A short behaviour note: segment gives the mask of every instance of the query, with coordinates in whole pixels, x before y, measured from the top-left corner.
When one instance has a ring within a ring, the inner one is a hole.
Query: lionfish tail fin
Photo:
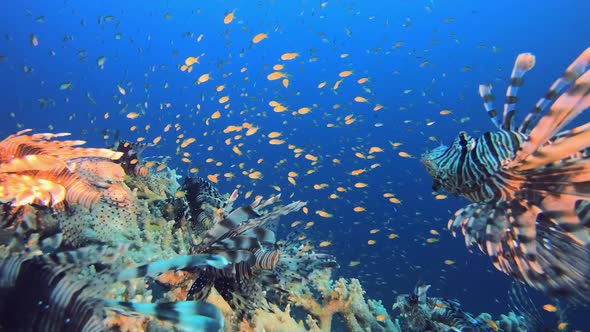
[[[205,302],[197,301],[164,302],[160,303],[142,303],[124,302],[109,300],[103,301],[107,307],[153,316],[160,320],[167,321],[184,330],[189,331],[220,331],[224,326],[224,319],[219,309],[213,305]],[[125,312],[121,312],[116,309],[116,313],[125,314]]]
[[[535,57],[530,53],[522,53],[517,57],[511,74],[510,83],[507,89],[503,115],[503,122],[502,127],[506,130],[513,130],[513,120],[517,98],[519,88],[524,84],[524,74],[534,67],[535,63]]]

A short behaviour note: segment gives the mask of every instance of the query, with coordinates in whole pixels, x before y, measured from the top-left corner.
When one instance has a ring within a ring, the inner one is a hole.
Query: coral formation
[[[431,285],[417,285],[412,294],[398,296],[392,308],[400,311],[400,324],[404,331],[470,331],[479,332],[506,331],[512,331],[516,332],[529,330],[524,317],[511,312],[506,315],[501,315],[499,320],[493,320],[491,315],[487,313],[482,313],[477,316],[462,310],[458,301],[434,297],[428,297],[427,292]]]
[[[393,319],[380,301],[366,299],[359,279],[332,278],[332,271],[339,266],[333,256],[314,251],[312,244],[298,239],[277,240],[273,227],[283,215],[299,211],[306,203],[297,201],[283,205],[279,204],[280,194],[264,200],[259,195],[249,204],[234,208],[238,192],[222,195],[211,183],[197,177],[187,178],[180,184],[175,170],[170,169],[165,162],[146,162],[139,157],[148,144],[121,142],[116,151],[78,147],[83,141],[53,141],[67,134],[27,134],[23,131],[9,137],[0,143],[0,256],[9,267],[14,256],[37,269],[48,271],[49,278],[64,271],[63,285],[74,282],[74,273],[80,279],[74,288],[88,286],[92,293],[73,304],[83,307],[90,303],[110,309],[93,316],[91,326],[101,325],[119,331],[168,331],[187,327],[172,317],[184,317],[191,309],[197,313],[199,322],[216,330],[224,324],[224,331],[328,331],[345,329],[349,331],[410,331],[430,328],[436,331],[463,326],[477,327],[474,331],[487,331],[495,327],[507,331],[524,331],[527,323],[515,313],[504,314],[495,322],[487,313],[476,317],[460,310],[458,302],[427,297],[425,289],[418,289],[416,294],[399,297],[395,306],[402,314]],[[123,242],[127,251],[108,264],[96,264],[97,258],[62,266],[46,259],[55,252],[62,257],[69,257],[91,244],[117,249]],[[227,263],[222,267],[214,262],[189,265],[181,262],[189,254],[218,255]],[[148,274],[126,272],[118,276],[113,276],[124,267],[152,261],[144,267]],[[122,314],[126,311],[149,313],[160,307],[164,308],[157,317]],[[49,287],[46,279],[38,279],[39,288]],[[106,319],[98,324],[95,319],[103,314]],[[206,300],[217,308],[203,304],[200,300]]]

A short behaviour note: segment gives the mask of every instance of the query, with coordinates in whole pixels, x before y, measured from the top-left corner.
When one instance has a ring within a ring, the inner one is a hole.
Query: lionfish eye
[[[467,133],[462,131],[462,132],[459,133],[459,142],[461,146],[466,146],[468,142],[467,141]]]
[[[471,151],[475,146],[475,141],[465,132],[463,131],[459,133],[459,137],[458,137],[460,148],[461,150],[464,146],[468,151]]]

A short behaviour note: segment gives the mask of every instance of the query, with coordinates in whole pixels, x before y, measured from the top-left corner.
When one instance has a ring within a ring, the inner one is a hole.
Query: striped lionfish
[[[339,266],[331,255],[308,252],[301,254],[291,245],[278,246],[275,234],[269,227],[270,223],[277,222],[280,216],[299,210],[305,203],[297,201],[278,208],[270,212],[262,213],[262,209],[278,201],[280,194],[264,201],[258,198],[250,205],[240,207],[229,211],[237,193],[232,194],[228,199],[224,199],[211,184],[200,178],[186,180],[184,188],[191,207],[193,221],[201,222],[211,222],[212,224],[200,243],[192,248],[194,254],[212,254],[224,256],[231,264],[222,269],[212,266],[205,266],[196,271],[198,275],[187,293],[187,299],[205,300],[214,287],[237,314],[238,321],[258,308],[269,310],[268,299],[275,295],[279,300],[287,298],[286,286],[306,279],[315,270]]]
[[[448,224],[454,236],[459,229],[464,233],[466,246],[471,250],[474,245],[489,256],[497,269],[551,296],[565,297],[578,302],[588,302],[590,295],[590,161],[588,150],[590,143],[590,122],[565,131],[565,126],[590,106],[590,47],[570,65],[562,76],[555,81],[545,96],[540,99],[518,128],[514,127],[514,115],[518,89],[524,84],[523,75],[535,65],[535,57],[529,53],[521,54],[516,58],[501,120],[492,103],[491,85],[480,85],[479,92],[484,101],[484,106],[496,129],[475,139],[464,132],[460,133],[451,146],[441,146],[422,155],[421,162],[433,179],[433,190],[443,189],[452,194],[466,197],[472,203],[457,211]]]
[[[118,254],[104,247],[91,246],[60,253],[33,256],[13,255],[0,261],[0,329],[10,331],[86,331],[93,332],[108,330],[104,324],[105,308],[110,308],[119,313],[133,312],[153,316],[159,319],[170,322],[183,329],[195,331],[218,331],[225,325],[221,313],[214,305],[198,301],[147,303],[124,302],[104,299],[110,285],[115,282],[129,280],[135,278],[152,277],[172,269],[182,269],[208,265],[221,268],[228,263],[225,258],[215,255],[202,255],[182,256],[166,260],[161,260],[135,267],[120,269],[106,267],[91,279],[82,279],[77,276],[82,267],[113,261]]]
[[[487,332],[498,331],[494,322],[481,316],[476,317],[470,313],[463,311],[457,301],[427,296],[427,292],[431,285],[415,285],[414,293],[406,295],[399,295],[393,305],[393,310],[399,310],[401,325],[404,331],[462,331]]]

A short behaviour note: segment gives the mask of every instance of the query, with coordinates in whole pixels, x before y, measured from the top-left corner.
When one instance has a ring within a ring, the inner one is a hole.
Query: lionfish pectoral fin
[[[219,309],[213,305],[206,302],[196,301],[165,302],[157,303],[144,303],[122,302],[110,300],[104,300],[105,305],[109,307],[135,312],[155,317],[158,319],[170,322],[176,326],[188,331],[220,331],[224,326],[224,319]]]
[[[118,273],[116,280],[121,281],[149,276],[153,277],[170,270],[176,270],[201,266],[210,266],[216,268],[222,268],[229,264],[228,260],[224,256],[205,254],[198,255],[192,255],[176,257],[171,259],[157,261],[139,266],[125,269]]]
[[[558,134],[559,137],[551,144],[544,145],[538,148],[536,152],[524,159],[515,169],[519,171],[525,171],[551,164],[557,161],[561,161],[567,158],[580,158],[575,155],[586,150],[590,145],[590,124],[586,124],[562,133]]]

